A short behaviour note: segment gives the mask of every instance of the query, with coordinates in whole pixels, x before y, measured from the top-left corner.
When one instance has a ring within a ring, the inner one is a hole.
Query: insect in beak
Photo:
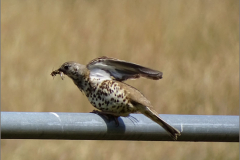
[[[64,79],[64,75],[63,72],[60,72],[60,76],[62,80]]]
[[[53,72],[49,75],[53,76],[53,79],[58,73],[63,81],[64,77],[64,73],[58,70],[54,70],[56,71],[51,71]]]

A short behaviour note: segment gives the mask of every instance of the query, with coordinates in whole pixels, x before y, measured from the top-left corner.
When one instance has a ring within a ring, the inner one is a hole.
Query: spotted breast
[[[88,99],[93,106],[102,111],[111,113],[115,113],[115,115],[120,116],[127,116],[131,113],[137,112],[136,111],[136,109],[130,104],[129,106],[129,101],[127,97],[127,92],[123,89],[121,87],[118,83],[112,80],[102,80],[94,78],[95,79],[91,79],[91,84],[87,85],[88,87],[84,89],[84,91]]]

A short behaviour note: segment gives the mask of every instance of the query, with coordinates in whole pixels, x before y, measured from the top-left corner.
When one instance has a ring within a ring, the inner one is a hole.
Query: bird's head
[[[69,61],[71,62],[65,62],[60,68],[56,70],[51,73],[52,76],[56,76],[56,74],[60,74],[60,75],[63,80],[63,74],[64,74],[71,78],[71,79],[75,79],[85,76],[87,72],[87,70],[86,66],[75,62]]]

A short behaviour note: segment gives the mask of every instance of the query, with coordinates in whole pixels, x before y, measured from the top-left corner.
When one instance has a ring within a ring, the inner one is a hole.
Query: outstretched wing
[[[119,81],[123,81],[129,79],[134,79],[142,77],[145,77],[150,79],[157,80],[162,78],[162,72],[161,72],[144,67],[137,64],[132,63],[121,60],[110,58],[104,56],[104,57],[97,58],[91,61],[87,66],[87,67],[90,71],[97,72],[105,71],[106,74],[108,74],[115,79]]]

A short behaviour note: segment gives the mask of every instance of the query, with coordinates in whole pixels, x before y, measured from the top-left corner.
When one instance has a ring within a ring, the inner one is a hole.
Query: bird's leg
[[[93,113],[103,116],[108,120],[110,120],[109,114],[105,114],[100,111],[96,110],[94,110],[91,112],[89,113]]]
[[[116,126],[120,126],[119,125],[118,117],[120,116],[114,115],[114,113],[101,111],[97,110],[93,110],[93,111],[89,113],[94,113],[105,117],[109,122],[111,120],[109,119],[114,119]]]

